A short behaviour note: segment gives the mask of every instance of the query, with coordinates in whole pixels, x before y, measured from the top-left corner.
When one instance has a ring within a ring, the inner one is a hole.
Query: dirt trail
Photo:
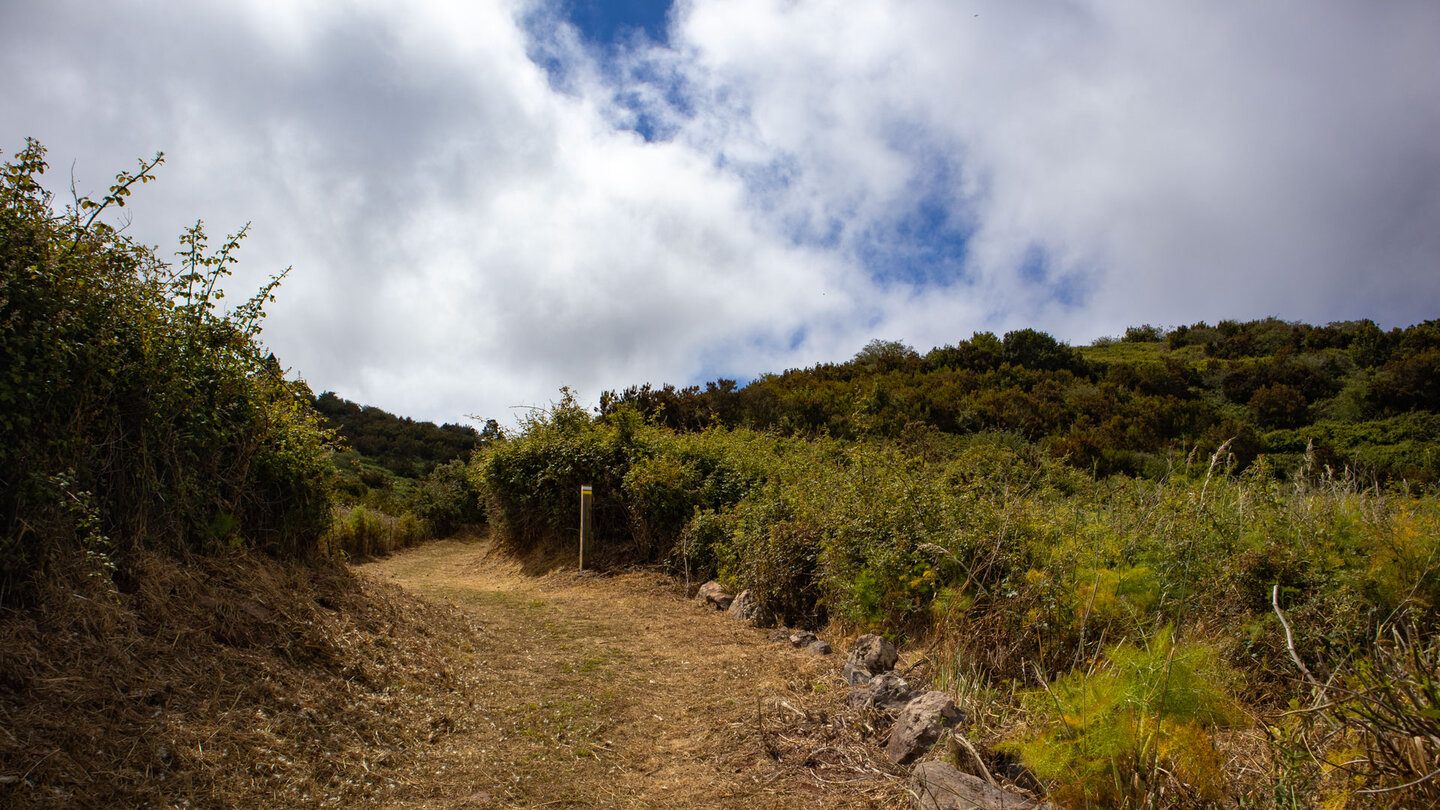
[[[465,718],[436,718],[433,744],[392,797],[400,807],[745,807],[804,808],[893,807],[902,801],[901,785],[860,741],[863,730],[836,711],[844,691],[835,655],[823,659],[767,642],[764,634],[686,600],[678,585],[655,573],[579,578],[572,569],[532,577],[485,541],[442,541],[358,567],[364,575],[395,583],[425,598],[448,602],[470,614],[484,631],[473,660],[466,661]]]

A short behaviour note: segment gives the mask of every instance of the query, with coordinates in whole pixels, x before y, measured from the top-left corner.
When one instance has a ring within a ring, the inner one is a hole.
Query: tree
[[[886,371],[899,367],[907,360],[918,359],[918,355],[913,348],[898,340],[872,339],[852,360],[853,364],[872,370]]]
[[[1047,333],[1028,328],[1009,332],[1003,338],[1003,360],[1013,365],[1032,369],[1052,371],[1064,369],[1080,372],[1083,368],[1083,361],[1073,349],[1057,341]]]

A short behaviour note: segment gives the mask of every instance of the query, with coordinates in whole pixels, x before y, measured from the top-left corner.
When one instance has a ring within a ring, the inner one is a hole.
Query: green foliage
[[[1077,468],[1100,476],[1121,473],[1158,479],[1191,454],[1208,454],[1229,438],[1241,468],[1263,453],[1271,457],[1273,470],[1288,474],[1301,462],[1295,452],[1268,442],[1268,434],[1304,429],[1315,421],[1351,426],[1362,436],[1371,421],[1434,415],[1440,408],[1435,389],[1440,328],[1432,321],[1385,333],[1368,320],[1317,327],[1272,320],[1181,326],[1167,333],[1154,326],[1131,327],[1124,337],[1076,350],[1033,328],[1013,331],[1000,338],[988,332],[920,354],[898,341],[873,340],[851,360],[761,376],[742,388],[729,379],[687,388],[639,386],[601,395],[601,415],[632,406],[650,423],[681,431],[699,431],[713,426],[744,427],[815,438],[903,440],[905,436],[963,436],[992,431],[1017,432]],[[1379,480],[1440,481],[1433,470],[1440,443],[1435,433],[1415,438],[1401,454],[1374,452],[1363,440],[1345,447],[1315,442],[1322,464],[1361,471]]]
[[[1092,672],[1078,671],[1028,695],[1027,700],[1045,723],[1039,731],[1014,745],[1034,773],[1057,784],[1054,797],[1072,806],[1117,807],[1158,807],[1168,787],[1170,805],[1179,804],[1179,795],[1192,791],[1204,800],[1217,800],[1224,792],[1223,763],[1211,740],[1210,730],[1240,723],[1242,715],[1226,687],[1235,680],[1214,647],[1201,643],[1175,644],[1169,628],[1156,633],[1144,647],[1127,644],[1114,645]]]
[[[315,408],[346,443],[364,457],[384,467],[398,477],[419,478],[429,473],[439,465],[456,460],[466,461],[482,441],[481,434],[471,427],[455,424],[436,425],[432,423],[396,416],[374,406],[362,406],[344,399],[331,392],[324,392],[315,399]],[[498,428],[492,420],[487,427],[493,437]]]
[[[560,402],[530,418],[521,435],[496,442],[474,461],[479,489],[486,495],[490,523],[501,535],[522,550],[542,546],[572,547],[578,530],[580,486],[589,485],[594,489],[593,522],[597,549],[612,549],[627,544],[628,515],[623,500],[625,476],[635,459],[649,454],[645,441],[652,431],[624,417],[609,423],[596,421],[576,403],[573,393],[564,388]]]
[[[910,346],[900,341],[873,339],[853,358],[852,363],[873,371],[888,370],[901,367],[909,362],[920,359],[918,355]]]
[[[1159,342],[1165,340],[1165,332],[1161,327],[1145,324],[1146,325],[1128,327],[1122,339],[1126,342],[1138,343]]]
[[[215,309],[245,229],[210,253],[200,222],[181,236],[180,263],[171,266],[98,219],[108,208],[124,206],[133,188],[150,180],[162,157],[141,163],[136,173],[122,172],[101,201],[81,197],[60,213],[39,181],[46,167],[43,149],[32,140],[5,168],[0,183],[0,481],[0,580],[12,586],[44,564],[53,551],[80,544],[103,558],[141,546],[178,552],[243,541],[286,555],[310,553],[330,519],[332,466],[329,433],[318,423],[305,384],[286,380],[278,362],[257,343],[261,319],[280,277],[270,280],[254,297],[225,314]]]
[[[622,478],[622,492],[630,514],[631,535],[643,556],[649,558],[657,556],[681,533],[699,505],[701,475],[695,464],[673,455],[657,455],[636,459]]]
[[[414,514],[407,512],[397,517],[358,505],[346,507],[339,507],[334,521],[326,538],[328,549],[359,559],[386,555],[398,550],[423,542],[434,537],[428,525]]]
[[[437,466],[418,483],[411,501],[415,515],[427,524],[429,532],[440,537],[452,534],[464,527],[482,525],[485,520],[483,507],[471,483],[466,462],[456,459]]]

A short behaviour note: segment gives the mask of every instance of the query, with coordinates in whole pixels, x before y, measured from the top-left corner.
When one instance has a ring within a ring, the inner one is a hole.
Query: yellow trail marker
[[[584,571],[586,542],[591,533],[591,517],[592,487],[588,485],[581,485],[581,514],[579,548],[579,570]]]

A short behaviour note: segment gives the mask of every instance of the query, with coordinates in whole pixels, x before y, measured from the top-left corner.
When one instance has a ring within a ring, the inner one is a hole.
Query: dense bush
[[[0,586],[7,595],[58,550],[83,548],[101,564],[140,546],[176,552],[202,550],[218,543],[248,543],[278,553],[301,555],[314,550],[330,519],[332,474],[328,435],[309,406],[310,393],[302,383],[286,381],[278,362],[257,343],[263,308],[279,281],[276,277],[249,300],[225,314],[216,309],[244,229],[211,252],[199,222],[181,237],[180,263],[170,266],[99,219],[102,212],[124,205],[133,188],[150,180],[161,156],[118,178],[99,202],[83,197],[59,213],[41,185],[45,150],[32,141],[4,169],[0,182],[0,530]]]
[[[1296,655],[1319,671],[1340,671],[1365,658],[1389,626],[1440,627],[1440,505],[1433,496],[1386,490],[1323,467],[1313,449],[1299,452],[1294,473],[1282,477],[1264,456],[1242,466],[1238,440],[1224,441],[1214,454],[1172,462],[1153,479],[1087,476],[1016,432],[980,434],[951,442],[808,439],[723,427],[690,434],[647,423],[623,406],[595,419],[567,399],[477,457],[474,464],[500,534],[522,545],[574,549],[579,484],[597,486],[596,535],[612,562],[665,561],[695,580],[715,575],[730,589],[749,588],[778,620],[792,626],[832,624],[832,632],[876,631],[948,651],[932,663],[941,681],[1011,684],[1011,690],[1042,689],[1024,706],[1031,723],[1011,741],[1039,773],[1065,785],[1073,802],[1153,803],[1166,796],[1197,804],[1223,800],[1225,775],[1212,738],[1218,729],[1244,722],[1237,700],[1251,712],[1281,712],[1297,692]],[[1291,638],[1281,631],[1272,596],[1291,621]]]
[[[1001,338],[987,331],[921,355],[897,341],[873,340],[849,361],[762,375],[741,388],[730,380],[683,388],[646,384],[600,395],[602,417],[626,406],[653,423],[683,432],[718,427],[745,427],[813,438],[901,440],[924,433],[958,437],[993,431],[1019,432],[1077,468],[1098,475],[1121,473],[1158,479],[1191,454],[1208,454],[1228,438],[1238,438],[1232,449],[1242,467],[1260,454],[1270,455],[1275,473],[1292,473],[1301,459],[1287,446],[1267,444],[1266,432],[1303,431],[1319,455],[1337,469],[1348,466],[1377,478],[1434,481],[1424,458],[1440,458],[1440,439],[1416,437],[1403,454],[1365,453],[1365,458],[1326,442],[1333,432],[1319,424],[1341,423],[1360,433],[1386,419],[1436,413],[1440,326],[1432,321],[1384,333],[1371,321],[1344,322],[1318,327],[1273,319],[1181,326],[1167,333],[1154,326],[1134,327],[1123,338],[1074,349],[1034,329],[1011,331]]]
[[[411,497],[411,504],[415,515],[426,523],[429,530],[435,536],[450,535],[464,527],[482,525],[485,519],[484,511],[468,474],[467,463],[456,459],[436,467],[417,484]]]

